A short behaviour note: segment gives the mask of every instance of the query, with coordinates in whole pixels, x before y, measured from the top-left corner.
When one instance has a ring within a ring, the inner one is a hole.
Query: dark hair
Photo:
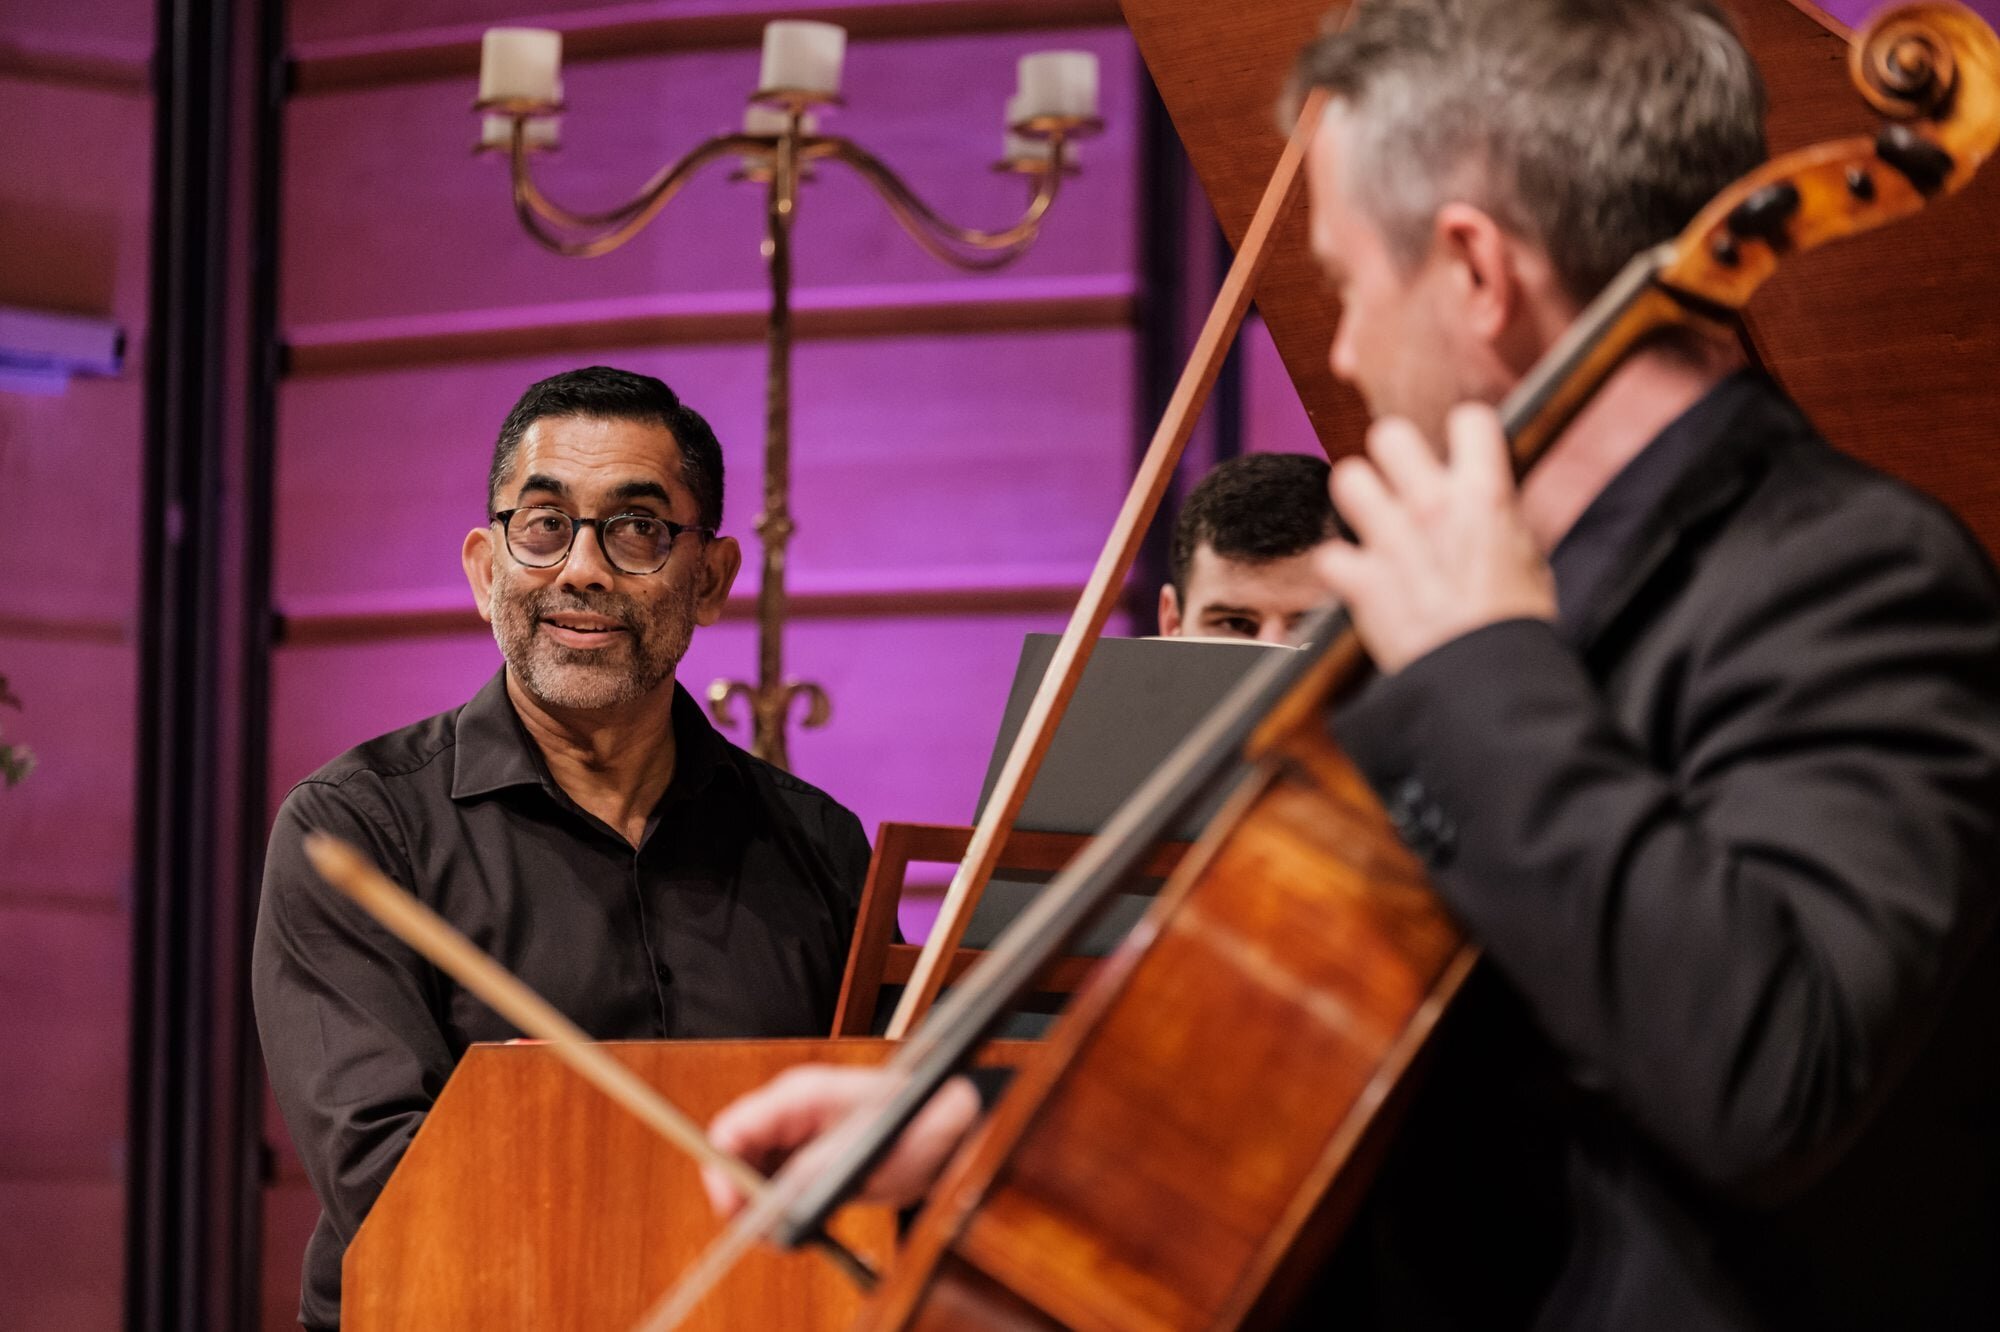
[[[1590,301],[1634,255],[1678,233],[1714,195],[1765,160],[1763,88],[1755,67],[1726,15],[1708,0],[1356,0],[1333,28],[1302,52],[1294,80],[1295,94],[1324,87],[1350,112],[1339,155],[1344,193],[1379,224],[1398,262],[1411,267],[1426,254],[1437,209],[1454,199],[1475,205],[1547,253],[1569,297]]]
[[[1170,552],[1170,574],[1177,595],[1185,599],[1187,575],[1195,552],[1205,544],[1223,557],[1256,564],[1301,554],[1340,533],[1328,489],[1330,466],[1324,459],[1298,454],[1256,453],[1232,459],[1211,470],[1194,489],[1177,517]]]
[[[724,471],[720,446],[709,424],[659,379],[611,367],[594,366],[562,372],[533,384],[521,396],[503,422],[493,452],[488,481],[488,512],[497,510],[500,488],[512,473],[522,437],[534,422],[547,418],[578,417],[660,424],[670,431],[680,451],[682,479],[694,496],[697,525],[719,528],[723,513]]]

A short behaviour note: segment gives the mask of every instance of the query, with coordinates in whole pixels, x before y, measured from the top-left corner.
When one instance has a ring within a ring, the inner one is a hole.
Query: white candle
[[[519,28],[491,28],[483,34],[478,101],[485,104],[507,101],[552,105],[560,101],[561,34],[554,30]]]
[[[839,92],[846,35],[845,30],[837,25],[812,21],[774,21],[765,26],[759,89],[795,90],[832,97]]]
[[[1050,51],[1023,56],[1019,63],[1019,81],[1018,108],[1022,119],[1043,116],[1085,118],[1097,116],[1099,62],[1093,53],[1078,51]]]
[[[544,150],[558,148],[560,143],[559,118],[552,116],[536,116],[526,118],[525,134],[526,146],[531,149]],[[511,146],[512,116],[489,113],[483,117],[481,148],[505,150]]]
[[[789,122],[789,113],[781,108],[757,103],[753,103],[746,107],[743,132],[750,135],[774,137],[783,134]],[[801,116],[801,132],[806,135],[816,134],[818,129],[818,117],[810,111]]]

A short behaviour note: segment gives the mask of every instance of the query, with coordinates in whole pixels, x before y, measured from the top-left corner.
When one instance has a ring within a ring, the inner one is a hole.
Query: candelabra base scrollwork
[[[790,766],[786,727],[794,702],[803,697],[808,705],[800,722],[807,730],[823,727],[831,718],[831,700],[818,683],[792,680],[760,688],[743,680],[718,679],[709,685],[707,693],[711,714],[719,724],[729,728],[737,725],[732,705],[740,698],[750,710],[753,729],[752,754],[787,771]]]

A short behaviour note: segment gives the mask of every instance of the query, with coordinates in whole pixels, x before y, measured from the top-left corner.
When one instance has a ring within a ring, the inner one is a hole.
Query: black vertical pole
[[[1183,328],[1187,287],[1186,219],[1189,172],[1186,155],[1157,89],[1149,77],[1142,77],[1140,98],[1138,244],[1141,291],[1137,357],[1134,463],[1143,458],[1177,383],[1185,356]],[[1167,577],[1172,518],[1179,508],[1181,489],[1178,476],[1168,486],[1160,512],[1142,542],[1125,594],[1125,605],[1137,633],[1154,633],[1158,590]]]
[[[233,1016],[233,1080],[236,1093],[233,1174],[235,1194],[224,1236],[233,1261],[230,1328],[250,1332],[261,1324],[263,1191],[271,1176],[264,1121],[266,1096],[262,1060],[247,984],[267,829],[271,655],[277,632],[272,583],[278,385],[283,370],[279,307],[281,184],[284,111],[290,92],[286,0],[259,0],[251,49],[256,57],[247,93],[250,116],[247,282],[248,400],[241,460],[241,574],[238,596],[236,882],[238,889],[231,934],[237,964],[231,973],[241,979]]]
[[[1219,464],[1240,456],[1244,451],[1245,386],[1243,339],[1239,331],[1224,359],[1210,401],[1214,439],[1214,463]],[[1217,275],[1225,274],[1234,260],[1234,250],[1219,224],[1212,230]]]
[[[222,442],[221,401],[227,199],[228,0],[160,0],[157,44],[152,271],[146,375],[146,470],[134,948],[126,1326],[156,1332],[200,1327],[209,1319],[203,1252],[210,1208],[207,1136],[212,1029],[207,990],[212,923],[207,910],[216,876],[217,631],[220,623]]]
[[[231,57],[258,55],[274,0],[159,0],[156,52],[152,267],[145,375],[146,451],[135,866],[125,1325],[134,1332],[200,1332],[255,1327],[260,1100],[240,983],[250,920],[248,829],[260,829],[268,635],[268,444],[276,327],[270,270],[276,211],[266,97],[270,67]],[[233,254],[249,253],[249,268],[231,267]],[[248,150],[249,161],[231,162],[232,146]]]

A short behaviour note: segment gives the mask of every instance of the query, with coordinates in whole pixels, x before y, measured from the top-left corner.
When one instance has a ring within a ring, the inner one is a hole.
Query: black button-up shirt
[[[805,1036],[828,1032],[870,852],[857,818],[818,790],[743,753],[717,733],[678,685],[673,705],[676,769],[636,848],[558,787],[508,699],[502,673],[465,706],[375,739],[343,755],[295,787],[278,813],[269,848],[252,971],[257,1019],[274,1092],[324,1209],[307,1251],[301,1320],[312,1329],[338,1325],[340,1256],[467,1046],[520,1034],[320,880],[302,855],[301,836],[316,828],[348,840],[597,1039]]]

